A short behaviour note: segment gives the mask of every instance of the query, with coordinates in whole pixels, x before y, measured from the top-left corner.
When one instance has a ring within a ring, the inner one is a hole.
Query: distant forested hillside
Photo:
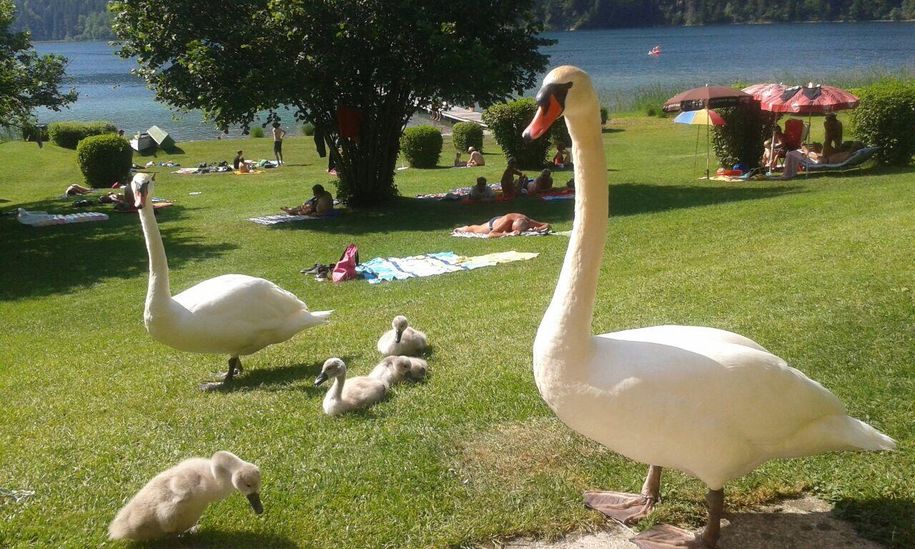
[[[27,30],[31,32],[33,40],[79,40],[108,39],[113,37],[110,27],[110,17],[106,9],[107,0],[14,0],[18,16],[11,30]]]
[[[549,30],[584,29],[667,25],[693,25],[762,22],[820,21],[844,20],[855,21],[882,19],[915,19],[915,0],[534,0],[536,14]],[[107,0],[15,0],[18,15],[13,30],[31,30],[33,40],[60,40],[111,39],[110,17],[106,10]]]
[[[880,19],[915,19],[915,0],[653,0],[535,0],[537,14],[549,30],[554,30],[673,25],[695,25],[764,22],[820,21],[860,21]]]

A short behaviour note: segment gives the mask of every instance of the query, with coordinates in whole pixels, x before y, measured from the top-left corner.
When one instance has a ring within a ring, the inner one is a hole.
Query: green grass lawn
[[[403,198],[378,210],[357,211],[326,221],[263,227],[244,220],[307,199],[312,184],[331,181],[309,138],[292,138],[285,145],[288,166],[256,176],[177,176],[160,167],[155,194],[177,204],[159,214],[175,292],[214,275],[235,272],[264,277],[301,296],[313,310],[335,309],[331,322],[243,360],[247,370],[232,390],[204,394],[197,384],[224,367],[226,357],[181,353],[152,341],[142,324],[148,262],[137,216],[112,213],[108,222],[33,228],[18,224],[13,215],[0,216],[0,406],[0,489],[35,491],[20,504],[0,495],[0,546],[88,547],[105,544],[107,525],[121,505],[157,472],[187,457],[227,449],[262,467],[265,514],[257,517],[238,494],[209,508],[189,543],[196,547],[345,547],[473,545],[524,534],[552,536],[602,525],[603,519],[580,504],[583,489],[639,489],[646,469],[583,439],[560,424],[542,402],[532,381],[531,350],[535,331],[552,293],[568,240],[561,236],[489,240],[451,238],[450,228],[512,210],[571,229],[572,203],[529,200],[476,206],[416,201],[415,194],[469,185],[478,174],[497,182],[505,162],[494,143],[487,142],[484,169],[399,170],[395,179]],[[612,212],[594,322],[595,333],[667,323],[708,325],[750,336],[831,390],[859,417],[898,440],[899,452],[882,454],[835,454],[769,463],[727,487],[729,511],[807,490],[829,501],[867,537],[898,548],[915,544],[915,170],[871,170],[783,182],[726,183],[698,181],[693,165],[694,132],[663,119],[621,118],[606,134]],[[365,413],[330,419],[320,411],[326,387],[311,387],[326,357],[342,356],[353,375],[367,373],[377,360],[375,342],[400,312],[431,337],[430,376],[426,383],[399,386],[390,399]],[[334,261],[350,241],[359,245],[361,259],[451,250],[468,256],[507,250],[540,252],[536,259],[466,272],[371,286],[365,282],[319,283],[298,273],[301,268]],[[7,215],[18,207],[68,213],[72,199],[55,198],[80,178],[73,151],[18,142],[0,143],[0,210]],[[684,475],[670,472],[654,520],[697,526],[704,522],[704,485]],[[184,154],[156,156],[188,164],[231,159],[239,147],[250,158],[271,158],[269,139],[181,143]],[[447,140],[442,163],[454,158]]]

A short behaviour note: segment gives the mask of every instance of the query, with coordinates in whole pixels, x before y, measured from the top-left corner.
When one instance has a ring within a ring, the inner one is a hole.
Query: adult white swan
[[[326,322],[332,311],[310,313],[305,303],[291,293],[264,279],[237,274],[228,274],[206,280],[172,297],[170,291],[167,259],[151,201],[147,199],[152,193],[154,174],[138,173],[133,179],[131,184],[145,239],[149,258],[149,277],[144,319],[146,329],[153,339],[179,350],[200,353],[228,354],[230,358],[224,383],[229,383],[242,368],[239,356],[252,354],[272,344],[283,342],[305,328]],[[221,383],[208,383],[201,386],[206,390],[218,387]]]
[[[597,96],[585,71],[565,65],[550,72],[537,96],[538,113],[523,134],[529,139],[540,137],[558,117],[564,113],[573,144],[576,191],[575,218],[570,242],[555,292],[537,332],[533,352],[534,379],[543,398],[562,421],[577,432],[629,458],[651,465],[641,494],[590,492],[584,495],[587,504],[618,520],[632,522],[646,515],[658,499],[662,467],[672,467],[701,479],[708,487],[709,521],[701,535],[697,536],[666,525],[641,534],[632,540],[642,548],[668,546],[714,547],[719,536],[725,482],[743,475],[769,459],[805,456],[835,450],[893,450],[894,441],[863,422],[848,416],[842,403],[826,389],[746,337],[713,328],[682,326],[659,326],[592,336],[592,314],[608,222],[608,189]]]

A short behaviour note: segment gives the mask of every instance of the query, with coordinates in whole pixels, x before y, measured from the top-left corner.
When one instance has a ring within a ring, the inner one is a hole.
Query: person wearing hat
[[[835,113],[827,113],[825,119],[824,124],[825,134],[823,146],[823,155],[828,157],[833,153],[841,150],[843,139],[843,125],[837,118]]]

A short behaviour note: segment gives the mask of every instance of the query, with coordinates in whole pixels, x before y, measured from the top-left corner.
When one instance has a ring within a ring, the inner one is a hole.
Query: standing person
[[[283,158],[282,147],[283,139],[287,132],[281,128],[279,122],[274,122],[272,131],[274,143],[274,152],[278,165],[284,164]]]

